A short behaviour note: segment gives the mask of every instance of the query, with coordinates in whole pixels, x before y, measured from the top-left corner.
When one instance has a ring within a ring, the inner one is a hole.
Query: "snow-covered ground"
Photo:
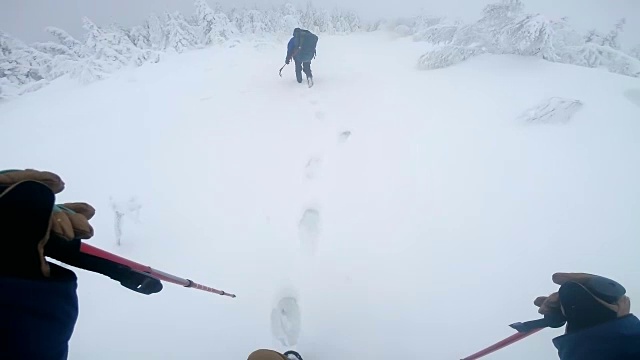
[[[39,91],[0,104],[2,168],[33,168],[57,171],[68,185],[58,201],[90,201],[97,209],[92,244],[149,265],[239,295],[235,300],[167,284],[159,295],[138,295],[99,275],[79,271],[81,313],[71,345],[70,359],[244,359],[254,348],[297,349],[309,360],[387,359],[392,358],[459,359],[513,333],[508,323],[538,318],[532,299],[555,290],[550,274],[557,271],[585,271],[609,276],[626,285],[631,298],[640,298],[638,255],[640,251],[640,80],[593,69],[551,63],[532,58],[485,55],[446,69],[419,72],[415,65],[425,46],[379,32],[338,37],[321,37],[313,66],[316,82],[312,90],[295,82],[291,64],[277,77],[285,54],[284,44],[245,44],[229,49],[212,48],[189,52],[160,63],[115,73],[111,79],[84,86],[62,79]],[[556,355],[550,340],[562,330],[547,330],[490,356],[494,359],[553,359]],[[578,100],[558,121],[548,121],[550,98]],[[545,122],[523,119],[543,103]],[[301,320],[278,318],[282,306],[289,315],[297,303]]]

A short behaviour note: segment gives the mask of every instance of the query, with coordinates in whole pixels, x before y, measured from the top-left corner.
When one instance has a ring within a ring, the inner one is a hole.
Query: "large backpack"
[[[301,46],[301,53],[306,54],[311,54],[315,56],[316,52],[316,48],[319,37],[307,30],[301,30],[302,34],[301,41],[302,39]]]

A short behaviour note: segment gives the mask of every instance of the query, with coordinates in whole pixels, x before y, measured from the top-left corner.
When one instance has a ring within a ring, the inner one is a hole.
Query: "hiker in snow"
[[[264,349],[259,349],[250,354],[247,360],[303,360],[301,356],[298,352],[294,351],[288,351],[283,354],[272,350]]]
[[[538,297],[533,303],[539,307],[539,313],[547,316],[566,320],[565,334],[552,340],[557,350],[561,360],[623,360],[640,359],[640,320],[630,313],[630,301],[621,285],[612,280],[589,274],[581,273],[557,273],[552,276],[552,281],[560,286],[559,291],[548,296]]]
[[[304,72],[310,87],[313,85],[313,77],[311,69],[311,61],[316,57],[316,48],[318,37],[309,31],[298,28],[294,28],[293,37],[289,40],[285,64],[289,64],[292,59],[294,60],[296,77],[298,83],[302,83],[302,72]]]

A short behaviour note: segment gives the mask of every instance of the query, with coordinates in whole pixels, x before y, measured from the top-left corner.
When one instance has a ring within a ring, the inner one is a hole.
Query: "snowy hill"
[[[140,296],[101,276],[79,271],[80,318],[71,346],[71,359],[243,359],[257,347],[296,348],[309,360],[341,360],[402,358],[459,359],[512,333],[506,324],[538,317],[532,299],[555,289],[549,278],[554,271],[584,271],[607,275],[627,285],[631,299],[640,297],[636,284],[640,205],[640,80],[607,72],[512,55],[482,55],[443,70],[417,71],[416,61],[424,52],[424,44],[376,33],[321,37],[313,67],[317,83],[311,90],[296,83],[290,65],[281,80],[276,73],[284,57],[284,43],[255,45],[248,41],[230,49],[209,48],[173,56],[155,65],[119,71],[109,79],[84,86],[61,78],[43,89],[0,104],[0,144],[3,168],[51,169],[61,174],[68,186],[58,201],[85,200],[96,206],[94,245],[171,272],[236,293],[236,300],[167,285],[159,295]],[[492,355],[491,359],[552,359],[556,355],[550,339],[561,331],[550,329]],[[279,300],[299,305],[300,332],[295,334],[295,319],[277,317]],[[540,114],[545,121],[533,121],[527,114]],[[559,121],[553,121],[554,111],[561,113]]]

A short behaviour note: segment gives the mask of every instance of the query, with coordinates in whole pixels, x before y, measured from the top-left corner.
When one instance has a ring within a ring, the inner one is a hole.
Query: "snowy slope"
[[[51,169],[62,175],[68,186],[58,201],[85,200],[97,207],[93,244],[163,270],[238,294],[234,300],[167,284],[162,293],[148,297],[130,292],[109,279],[80,271],[81,314],[72,343],[71,359],[243,359],[258,346],[287,350],[272,334],[271,313],[280,297],[294,297],[300,308],[301,330],[296,348],[309,360],[387,359],[392,358],[458,359],[513,333],[506,324],[538,317],[532,299],[554,289],[549,276],[556,271],[584,271],[609,275],[627,286],[631,299],[640,297],[637,263],[640,207],[640,80],[602,71],[511,56],[482,56],[450,68],[431,71],[415,70],[424,45],[375,33],[321,38],[314,67],[317,85],[312,90],[296,83],[290,65],[282,79],[276,75],[284,56],[284,44],[254,46],[249,43],[227,50],[215,48],[185,53],[161,63],[116,73],[111,79],[84,86],[61,80],[40,91],[0,104],[0,144],[3,168]],[[522,114],[551,96],[579,100],[583,105],[566,124],[524,122]],[[550,339],[561,331],[548,330],[492,355],[492,359],[551,359],[556,355]],[[122,246],[117,247],[112,202],[127,201],[140,205],[139,220],[127,213],[122,218]]]

